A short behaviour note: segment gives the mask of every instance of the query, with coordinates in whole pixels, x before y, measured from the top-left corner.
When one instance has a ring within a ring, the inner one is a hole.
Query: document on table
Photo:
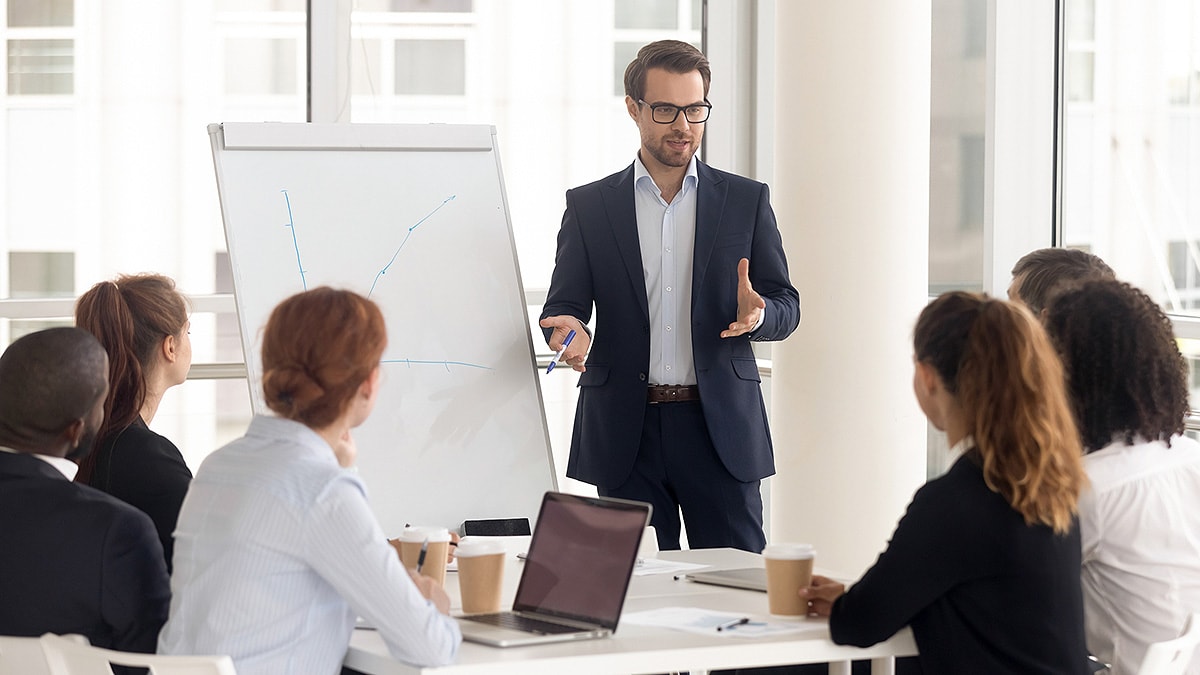
[[[752,638],[788,634],[828,632],[828,623],[823,620],[810,620],[806,618],[791,620],[769,618],[688,607],[668,607],[624,614],[620,622],[637,625],[661,627],[710,636]]]
[[[707,565],[666,560],[654,558],[638,558],[634,571],[634,576],[641,576],[659,574],[680,574],[708,567]]]

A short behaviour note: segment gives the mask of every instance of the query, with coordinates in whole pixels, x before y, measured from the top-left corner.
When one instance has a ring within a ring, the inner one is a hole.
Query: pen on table
[[[747,617],[742,617],[742,618],[730,621],[716,626],[716,630],[719,632],[732,629],[742,625],[748,624],[751,620]]]
[[[429,540],[425,539],[420,549],[417,561],[416,572],[420,573],[426,558]]]
[[[556,353],[549,365],[546,372],[550,373],[554,368],[575,336],[577,332],[573,329],[569,331],[560,348]]]

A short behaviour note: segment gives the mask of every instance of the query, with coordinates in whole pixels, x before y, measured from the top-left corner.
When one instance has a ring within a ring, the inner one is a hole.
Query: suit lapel
[[[694,306],[707,271],[722,219],[728,189],[728,185],[722,177],[705,164],[697,161],[698,188],[695,237],[693,263],[693,285],[692,302]]]
[[[611,230],[616,242],[617,248],[629,279],[635,290],[643,316],[648,320],[649,316],[644,274],[641,258],[641,253],[637,227],[633,180],[634,173],[632,164],[626,170],[614,176],[604,187],[603,198]]]

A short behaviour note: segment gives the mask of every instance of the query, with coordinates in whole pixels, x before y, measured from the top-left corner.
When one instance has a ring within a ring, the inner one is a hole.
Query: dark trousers
[[[762,525],[762,502],[759,481],[741,482],[728,473],[713,446],[699,401],[648,404],[638,454],[630,477],[615,489],[598,489],[600,495],[650,502],[653,508],[651,523],[655,528],[660,550],[679,550],[680,521],[678,515],[681,510],[690,548],[731,547],[758,553],[766,546]]]

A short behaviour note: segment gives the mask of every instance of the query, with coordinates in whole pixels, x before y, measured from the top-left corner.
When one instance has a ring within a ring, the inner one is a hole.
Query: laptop
[[[687,574],[686,578],[695,582],[763,592],[767,591],[765,568],[743,568],[724,570],[707,570]]]
[[[544,496],[525,560],[512,611],[490,614],[457,616],[464,640],[500,647],[519,646],[607,637],[616,629],[636,562],[641,538],[650,516],[651,505],[640,502],[547,492]]]

